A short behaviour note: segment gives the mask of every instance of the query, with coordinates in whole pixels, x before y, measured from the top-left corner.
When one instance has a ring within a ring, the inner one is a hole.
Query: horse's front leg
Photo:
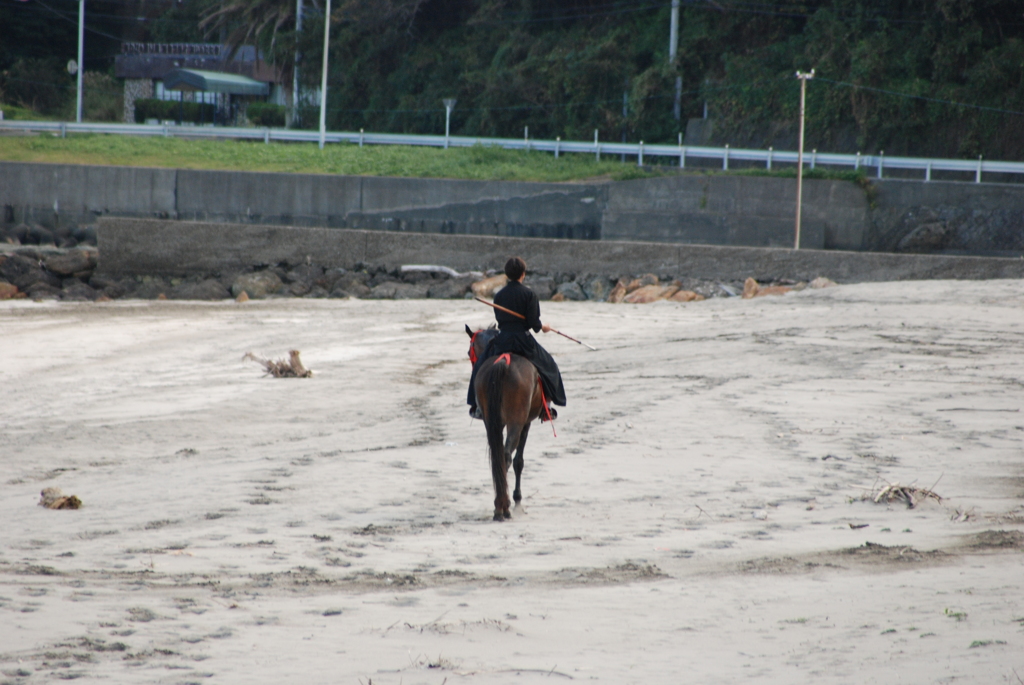
[[[524,466],[524,451],[531,423],[527,423],[523,428],[521,432],[515,457],[512,463],[515,474],[515,486],[513,494],[513,498],[516,505],[520,503],[522,498],[521,491],[521,476]]]

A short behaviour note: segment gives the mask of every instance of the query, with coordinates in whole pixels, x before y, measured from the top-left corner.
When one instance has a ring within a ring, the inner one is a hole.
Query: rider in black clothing
[[[522,284],[526,270],[526,263],[519,257],[513,257],[505,264],[505,273],[510,282],[494,296],[494,303],[526,317],[522,319],[495,308],[495,315],[499,328],[499,333],[489,344],[474,366],[470,381],[467,402],[471,406],[470,415],[481,419],[476,403],[476,395],[474,386],[477,370],[484,360],[507,352],[521,355],[534,364],[541,378],[545,396],[548,401],[560,406],[565,406],[566,401],[564,389],[558,366],[548,352],[538,344],[529,331],[548,333],[550,326],[541,323],[539,301],[535,293]]]

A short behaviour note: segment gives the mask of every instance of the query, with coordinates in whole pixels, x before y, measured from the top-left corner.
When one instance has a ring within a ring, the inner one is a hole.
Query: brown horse
[[[522,498],[520,486],[524,462],[524,450],[531,422],[543,412],[543,392],[538,371],[527,359],[514,354],[504,354],[482,361],[474,383],[478,402],[484,418],[490,455],[492,478],[495,490],[494,521],[511,518],[507,473],[510,464],[514,467],[515,475],[514,501],[518,505]],[[483,355],[488,343],[499,332],[493,327],[474,332],[466,325],[466,332],[471,337],[470,358],[474,361]]]

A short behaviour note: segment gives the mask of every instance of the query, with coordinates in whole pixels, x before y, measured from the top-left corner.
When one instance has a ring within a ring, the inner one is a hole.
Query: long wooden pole
[[[520,319],[525,320],[526,317],[521,314],[489,301],[483,299],[479,297],[474,297],[477,301],[514,316]],[[563,333],[553,328],[550,328],[551,332],[556,333],[572,341],[582,345],[592,350],[596,351],[596,348],[589,345],[581,341]]]
[[[476,300],[491,307],[509,314],[514,316],[520,319],[525,320],[525,316],[521,314],[494,303],[486,300],[479,297],[475,297]]]
[[[796,76],[801,82],[799,117],[798,167],[797,174],[795,233],[794,250],[800,250],[801,231],[802,197],[803,158],[804,142],[805,110],[805,100],[807,80],[814,77],[814,68],[808,73],[797,71]]]

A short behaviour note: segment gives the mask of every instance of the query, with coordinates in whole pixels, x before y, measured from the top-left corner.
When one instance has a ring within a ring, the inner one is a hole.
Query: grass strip
[[[627,162],[611,161],[596,162],[590,155],[563,155],[558,159],[547,153],[522,151],[480,146],[444,149],[410,146],[360,146],[352,143],[331,143],[322,150],[312,143],[265,143],[252,141],[167,138],[92,134],[75,134],[62,138],[47,134],[34,136],[0,136],[0,160],[92,165],[137,166],[198,169],[381,176],[558,182],[600,178],[619,180],[659,175],[658,170],[647,171]]]
[[[0,136],[0,161],[244,171],[487,180],[555,182],[638,179],[680,173],[674,164],[665,163],[639,167],[629,157],[625,163],[614,157],[597,162],[591,154],[563,154],[557,159],[550,153],[478,146],[446,149],[414,146],[368,145],[361,148],[356,143],[333,143],[320,150],[316,144],[249,141],[226,139],[193,139],[96,134],[70,134],[65,138],[43,134],[22,136]],[[778,170],[742,169],[727,171],[687,169],[688,173],[793,177],[796,170],[783,168]],[[863,181],[863,172],[817,170],[805,172],[805,177]]]

